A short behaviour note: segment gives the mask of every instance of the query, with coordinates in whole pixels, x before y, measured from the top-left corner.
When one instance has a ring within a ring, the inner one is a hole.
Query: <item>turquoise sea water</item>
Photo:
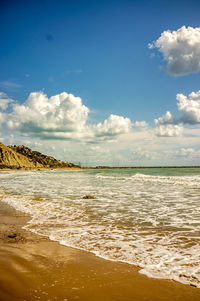
[[[18,209],[31,214],[32,218],[25,228],[66,245],[89,251],[107,259],[127,262],[139,266],[141,272],[150,277],[172,279],[200,287],[200,168],[141,168],[136,169],[107,169],[73,170],[16,171],[0,172],[0,192],[4,201]],[[84,199],[85,195],[92,195],[95,199]]]

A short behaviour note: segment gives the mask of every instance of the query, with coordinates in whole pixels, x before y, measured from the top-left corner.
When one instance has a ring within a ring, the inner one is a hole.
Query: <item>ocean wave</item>
[[[200,184],[200,175],[190,176],[167,176],[161,175],[163,176],[152,175],[148,175],[140,173],[136,173],[136,174],[129,176],[120,176],[116,175],[116,176],[97,174],[95,178],[104,179],[119,181],[123,180],[124,181],[140,181],[145,182],[160,183],[165,184],[180,185],[195,186],[198,188]]]
[[[46,236],[62,244],[91,252],[99,256],[110,260],[126,262],[140,267],[140,272],[150,277],[170,279],[200,287],[200,248],[199,241],[200,221],[199,194],[200,176],[164,176],[140,174],[115,176],[100,173],[96,174],[83,172],[69,173],[47,172],[43,173],[25,173],[10,174],[9,179],[7,175],[1,178],[1,195],[4,201],[15,208],[31,215],[33,217],[25,227],[28,230]],[[95,195],[94,199],[83,199],[86,194]]]

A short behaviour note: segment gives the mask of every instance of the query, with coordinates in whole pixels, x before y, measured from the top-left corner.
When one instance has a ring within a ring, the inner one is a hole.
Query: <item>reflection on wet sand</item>
[[[167,280],[157,280],[148,278],[138,273],[138,269],[136,267],[126,264],[108,261],[83,251],[59,245],[58,243],[50,241],[44,237],[35,235],[20,228],[29,220],[25,215],[10,208],[0,201],[0,301],[27,300],[27,301],[38,300],[68,300],[94,301],[133,300],[137,301],[141,300],[154,301],[170,300],[177,301],[195,301],[200,300],[200,290],[194,287]]]

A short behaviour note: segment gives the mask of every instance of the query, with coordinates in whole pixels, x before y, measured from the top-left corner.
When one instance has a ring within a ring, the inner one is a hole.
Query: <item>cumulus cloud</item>
[[[163,116],[159,118],[154,120],[154,121],[156,125],[167,124],[173,124],[177,122],[175,121],[177,121],[175,117],[173,117],[171,113],[169,112],[171,111],[167,111]]]
[[[114,136],[129,132],[131,128],[131,121],[129,118],[125,118],[121,116],[111,114],[108,119],[103,122],[104,123],[98,123],[95,127],[94,125],[95,135],[100,137],[103,136]]]
[[[145,121],[137,121],[133,123],[133,126],[138,127],[147,127],[148,125],[149,124]]]
[[[160,125],[159,127],[155,129],[155,132],[156,136],[161,137],[174,137],[181,136],[183,133],[183,126],[179,125]]]
[[[20,132],[25,135],[47,139],[74,140],[80,140],[91,141],[96,139],[96,143],[98,140],[106,140],[114,138],[122,134],[129,132],[131,128],[131,123],[130,119],[111,114],[108,119],[101,123],[91,125],[87,124],[88,116],[90,110],[82,102],[81,98],[65,92],[48,98],[47,95],[42,92],[32,92],[24,104],[17,103],[13,105],[13,109],[11,113],[7,114],[7,127],[11,130]]]
[[[3,92],[0,92],[0,110],[5,111],[12,102],[13,104],[13,100],[7,96],[7,94]]]
[[[182,94],[177,94],[178,105],[178,109],[182,114],[181,118],[180,119],[183,123],[192,124],[196,124],[200,123],[200,90],[197,92],[192,92],[188,97]]]
[[[156,41],[149,45],[149,49],[157,48],[167,62],[167,69],[170,74],[174,75],[179,76],[191,73],[195,73],[200,71],[200,27],[195,28],[182,26],[181,28],[175,31],[169,31],[171,30],[164,31],[161,35]]]
[[[169,110],[163,116],[156,119],[154,121],[156,126],[163,125],[174,125],[182,123],[182,124],[186,124],[195,125],[200,124],[200,89],[198,92],[194,92],[190,93],[188,97],[183,94],[178,94],[176,95],[178,109],[181,114],[180,118],[173,117]]]
[[[49,133],[54,132],[74,132],[76,131],[81,132],[86,122],[88,116],[89,110],[86,106],[83,105],[81,99],[65,92],[48,98],[47,95],[42,92],[34,92],[29,95],[27,101],[23,104],[15,104],[13,107],[13,112],[9,115],[8,128],[18,130],[25,133],[35,134],[40,133],[40,135]]]

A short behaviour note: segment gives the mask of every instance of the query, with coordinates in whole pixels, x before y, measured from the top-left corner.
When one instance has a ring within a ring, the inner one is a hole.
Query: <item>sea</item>
[[[113,169],[74,169],[18,171],[0,171],[0,195],[3,201],[17,209],[29,214],[31,218],[25,227],[25,229],[44,236],[61,244],[90,252],[105,259],[114,261],[125,262],[139,267],[139,272],[153,278],[171,279],[200,288],[200,168],[118,168]]]

